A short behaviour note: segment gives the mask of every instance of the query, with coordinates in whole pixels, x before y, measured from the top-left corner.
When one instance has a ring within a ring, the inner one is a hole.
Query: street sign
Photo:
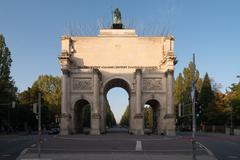
[[[33,106],[33,113],[37,114],[37,103],[34,103]]]
[[[14,100],[12,103],[12,108],[14,109],[16,105],[15,106],[16,102]]]

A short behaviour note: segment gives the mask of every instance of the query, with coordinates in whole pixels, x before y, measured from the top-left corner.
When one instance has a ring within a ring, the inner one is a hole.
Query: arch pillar
[[[135,133],[133,134],[138,135],[144,135],[144,121],[142,101],[142,70],[140,69],[136,69],[136,73],[135,71],[136,77],[136,104],[134,120],[135,120]]]
[[[68,108],[69,90],[68,86],[69,80],[69,74],[70,74],[68,70],[66,69],[62,69],[63,76],[62,77],[62,100],[61,105],[62,103],[61,110],[61,129],[60,134],[63,135],[68,135],[70,132],[70,125],[71,115],[69,113]]]
[[[93,69],[93,85],[94,83],[93,88],[94,86],[93,91],[93,98],[94,96],[93,102],[93,106],[91,116],[91,127],[90,134],[93,135],[99,135],[101,133],[100,130],[100,122],[101,118],[100,113],[100,86],[99,88],[100,74],[101,74],[98,69]]]
[[[165,127],[165,134],[169,136],[175,136],[176,134],[175,127],[176,129],[175,120],[174,110],[173,99],[173,92],[174,76],[174,71],[172,70],[167,70],[166,74],[167,84],[167,111],[165,117],[164,115]]]

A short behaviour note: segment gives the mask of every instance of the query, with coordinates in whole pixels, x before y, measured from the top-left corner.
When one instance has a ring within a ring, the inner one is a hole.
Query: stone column
[[[142,91],[141,92],[142,86],[142,74],[140,69],[137,69],[136,72],[136,114],[140,114],[142,109],[141,103]]]
[[[61,111],[61,135],[68,135],[69,133],[70,116],[68,109],[68,83],[69,71],[66,69],[62,69],[63,76],[62,77],[62,94]]]
[[[172,70],[168,70],[166,74],[167,82],[167,110],[166,114],[164,118],[165,118],[164,123],[165,121],[165,134],[169,136],[174,136],[176,135],[175,128],[176,128],[175,125],[175,118],[174,111],[173,96],[173,92],[174,76],[173,78],[174,71]]]
[[[144,125],[142,106],[142,73],[141,69],[137,69],[136,72],[136,108],[135,110],[136,112],[134,117],[135,121],[135,135],[143,135],[144,133]]]
[[[100,91],[99,86],[99,71],[96,69],[94,69],[93,72],[93,84],[94,82],[93,89],[93,94],[94,98],[93,99],[93,107],[91,117],[91,131],[90,131],[92,135],[96,135],[100,134],[100,117],[101,117],[99,112],[100,110],[99,96],[100,92],[98,91]]]
[[[93,113],[99,113],[99,104],[100,106],[99,99],[99,80],[98,75],[95,71],[93,75],[94,89],[94,102],[93,109]]]
[[[173,111],[174,106],[173,105],[173,90],[174,76],[173,78],[174,71],[170,70],[169,70],[167,74],[167,91],[168,89],[167,95],[168,99],[167,97],[167,114],[171,114],[175,113]]]

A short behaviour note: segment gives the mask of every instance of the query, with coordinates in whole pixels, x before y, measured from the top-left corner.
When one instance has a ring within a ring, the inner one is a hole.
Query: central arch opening
[[[125,80],[118,78],[109,81],[105,86],[104,91],[105,99],[106,119],[106,129],[107,133],[126,132],[126,134],[129,130],[129,126],[131,124],[129,123],[130,115],[130,108],[129,104],[130,96],[130,88],[129,84]],[[114,115],[116,121],[115,125],[109,125],[109,123],[112,123],[111,118],[110,120],[111,115],[109,115],[109,111],[111,113],[110,114]]]

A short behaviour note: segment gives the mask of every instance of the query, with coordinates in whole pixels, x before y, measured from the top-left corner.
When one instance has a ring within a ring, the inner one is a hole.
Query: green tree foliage
[[[209,77],[207,72],[204,77],[204,78],[200,94],[198,100],[199,98],[199,102],[203,110],[203,113],[201,117],[199,117],[201,122],[202,121],[205,124],[215,124],[216,120],[216,113],[217,113],[215,101],[215,97],[214,93],[212,89],[210,78]]]
[[[39,92],[41,92],[42,97],[42,123],[47,127],[51,127],[55,122],[55,116],[60,114],[61,98],[61,80],[59,77],[55,77],[50,75],[42,75],[38,77],[38,78],[33,84],[31,88],[29,88],[21,93],[19,94],[18,98],[19,104],[32,107],[33,104],[37,102],[38,98],[37,97]]]
[[[192,98],[191,100],[192,82],[192,78],[194,66],[192,62],[190,62],[188,66],[189,67],[187,67],[183,69],[183,73],[180,73],[176,79],[175,83],[174,98],[174,103],[177,111],[177,108],[178,104],[182,104],[182,105],[184,108],[184,117],[178,117],[178,123],[187,126],[191,125],[191,118],[192,117],[186,116],[191,114],[191,106]],[[195,77],[196,90],[196,94],[197,96],[200,91],[202,83],[202,78],[201,80],[199,72],[196,68]]]
[[[91,128],[89,127],[91,126],[90,123],[91,109],[91,108],[92,107],[88,104],[84,106],[82,110],[82,117],[83,127]]]
[[[230,113],[231,111],[233,114],[233,120],[235,125],[240,125],[240,82],[236,83],[235,83],[231,85],[230,90],[231,91],[228,91],[227,95],[229,108],[228,112]]]
[[[214,99],[214,93],[212,89],[211,84],[211,83],[210,79],[207,72],[204,77],[204,78],[201,90],[199,97],[199,101],[203,107],[204,109],[208,107],[209,103],[211,103]]]
[[[14,81],[10,75],[10,69],[12,61],[11,57],[11,53],[9,49],[6,45],[4,36],[1,33],[0,36],[0,104],[7,103],[11,102],[11,101],[15,100],[16,96],[16,92],[17,90],[15,86],[14,85]]]
[[[175,84],[174,97],[175,105],[180,104],[178,103],[185,104],[191,103],[192,99],[191,101],[192,82],[193,68],[194,67],[192,62],[191,61],[187,68],[184,68],[183,73],[180,73],[176,79]],[[201,87],[202,83],[202,79],[200,77],[199,71],[196,69],[195,77],[196,89],[197,92],[200,92]]]
[[[61,98],[61,80],[59,77],[55,77],[51,75],[42,75],[38,77],[38,78],[33,84],[31,88],[28,88],[28,90],[24,91],[23,92],[19,94],[19,100],[20,104],[30,104],[30,105],[37,102],[37,93],[40,92],[41,92],[44,105],[50,107],[52,111],[53,111],[57,114],[60,114]]]
[[[144,124],[145,128],[152,128],[153,126],[153,111],[151,107],[144,107]]]
[[[121,126],[127,126],[128,128],[129,124],[129,115],[130,109],[129,105],[128,105],[125,110],[124,113],[121,118],[120,123]]]
[[[61,100],[61,80],[59,77],[55,77],[51,75],[42,75],[38,77],[38,80],[33,83],[32,88],[38,90],[42,93],[44,102],[45,105],[50,107],[56,114],[60,114]]]
[[[180,104],[178,103],[183,103],[184,101],[184,79],[181,73],[180,73],[176,79],[175,81],[175,85],[174,98],[175,105]]]
[[[116,121],[113,113],[107,100],[106,107],[106,125],[109,127],[116,126]]]

